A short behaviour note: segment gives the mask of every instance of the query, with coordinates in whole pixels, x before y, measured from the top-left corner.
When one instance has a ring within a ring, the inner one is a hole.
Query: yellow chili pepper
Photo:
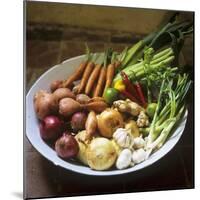
[[[114,88],[120,91],[124,91],[126,88],[126,87],[122,80],[119,80],[117,81],[116,82],[114,85]]]

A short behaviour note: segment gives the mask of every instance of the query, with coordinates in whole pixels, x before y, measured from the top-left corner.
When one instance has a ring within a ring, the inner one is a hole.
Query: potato
[[[34,108],[38,118],[41,120],[45,117],[56,112],[58,108],[58,104],[53,95],[45,91],[41,90],[35,94],[34,99]]]
[[[115,162],[117,157],[117,153],[113,144],[110,140],[102,137],[99,137],[92,140],[87,149],[87,153],[86,153],[88,165],[93,169],[98,170],[106,170],[112,167]]]
[[[116,129],[119,128],[123,127],[123,119],[120,113],[117,111],[113,109],[107,109],[104,111],[99,115],[98,116],[98,128],[100,132],[101,135],[108,138],[111,138]]]

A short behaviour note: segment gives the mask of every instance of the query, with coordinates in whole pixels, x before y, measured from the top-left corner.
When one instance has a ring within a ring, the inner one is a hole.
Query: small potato
[[[53,94],[53,95],[58,103],[61,99],[68,97],[69,98],[75,99],[75,95],[74,94],[70,89],[66,88],[59,88],[55,90]]]
[[[34,99],[34,107],[38,118],[41,120],[45,117],[56,112],[57,112],[58,106],[58,105],[53,95],[45,91],[41,90],[35,94]]]

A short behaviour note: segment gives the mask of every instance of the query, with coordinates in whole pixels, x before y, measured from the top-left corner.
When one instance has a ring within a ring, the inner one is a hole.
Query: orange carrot
[[[115,72],[115,65],[113,64],[109,64],[107,68],[106,78],[106,82],[104,90],[105,93],[105,90],[111,86],[114,76]]]
[[[96,64],[95,68],[94,69],[91,74],[91,76],[90,76],[85,89],[85,94],[89,95],[90,92],[96,80],[98,79],[99,73],[101,69],[101,65],[100,64]]]
[[[106,78],[106,72],[107,70],[105,66],[104,65],[101,69],[99,78],[97,84],[96,88],[95,89],[93,97],[101,96],[103,91],[103,88],[105,84]]]
[[[63,87],[68,87],[75,81],[81,78],[82,75],[87,65],[87,62],[82,62],[77,69],[67,80],[63,82]]]
[[[92,97],[94,96],[94,93],[96,89],[98,79],[93,85],[91,92],[89,96]]]
[[[81,93],[84,89],[89,78],[94,67],[94,63],[93,62],[89,62],[86,67],[81,80],[80,86],[78,92],[79,93]]]

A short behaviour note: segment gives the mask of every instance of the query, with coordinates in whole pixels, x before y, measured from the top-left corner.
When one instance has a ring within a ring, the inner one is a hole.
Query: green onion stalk
[[[187,93],[190,87],[191,83],[191,82],[186,74],[183,74],[178,76],[178,81],[177,79],[175,87],[174,89],[171,83],[164,87],[164,83],[167,80],[163,80],[160,90],[157,106],[151,125],[149,128],[144,128],[139,130],[145,135],[143,136],[147,136],[147,149],[151,149],[153,150],[157,148],[160,148],[165,142],[169,136],[171,131],[174,127],[175,125],[180,119],[185,109],[185,104],[184,100]],[[163,93],[168,93],[168,97],[165,105],[161,106],[162,105],[161,101]]]

